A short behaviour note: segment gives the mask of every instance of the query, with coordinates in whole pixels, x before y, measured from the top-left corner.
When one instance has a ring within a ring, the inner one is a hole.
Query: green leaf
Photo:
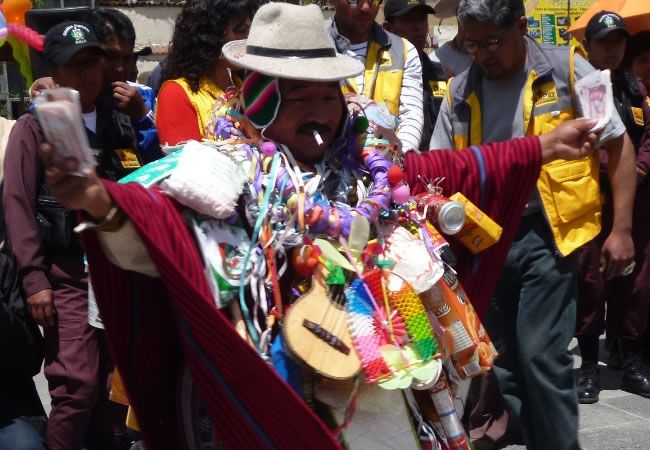
[[[314,240],[314,244],[320,248],[324,259],[330,261],[335,265],[349,271],[354,271],[354,268],[348,260],[328,241],[324,239],[318,238]]]

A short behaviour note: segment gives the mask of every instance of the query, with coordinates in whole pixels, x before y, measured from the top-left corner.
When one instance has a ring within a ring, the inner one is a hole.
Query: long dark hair
[[[131,20],[122,12],[116,9],[108,8],[98,8],[90,12],[87,21],[94,30],[98,40],[102,43],[110,43],[116,41],[124,41],[134,43],[136,38],[135,30]]]
[[[165,80],[181,78],[185,78],[193,92],[198,91],[201,77],[211,74],[220,59],[222,48],[224,44],[227,27],[231,20],[241,17],[253,17],[259,5],[260,0],[189,0],[183,8],[176,20],[167,65],[164,74]]]

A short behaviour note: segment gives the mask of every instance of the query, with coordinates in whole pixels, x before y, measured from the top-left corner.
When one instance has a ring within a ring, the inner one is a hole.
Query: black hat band
[[[246,53],[250,55],[279,58],[304,58],[306,59],[311,58],[336,57],[336,51],[332,48],[302,49],[280,49],[246,45]]]

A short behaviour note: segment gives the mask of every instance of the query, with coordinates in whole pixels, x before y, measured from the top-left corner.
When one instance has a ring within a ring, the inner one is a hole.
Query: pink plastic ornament
[[[266,141],[261,144],[260,149],[262,153],[266,156],[270,157],[274,155],[276,153],[277,149],[276,145],[272,142]]]
[[[408,186],[404,183],[400,183],[400,184],[392,188],[391,193],[393,201],[397,204],[402,205],[406,203],[410,200],[410,190]]]
[[[23,25],[12,23],[8,23],[8,29],[9,33],[24,42],[38,51],[43,51],[44,47],[44,38],[38,33],[30,28]]]

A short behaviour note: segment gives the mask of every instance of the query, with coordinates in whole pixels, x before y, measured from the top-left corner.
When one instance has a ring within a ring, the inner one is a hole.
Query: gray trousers
[[[544,217],[540,213],[524,217],[508,256],[485,320],[485,325],[500,355],[494,369],[502,395],[515,423],[521,423],[527,448],[557,450],[578,449],[578,410],[573,374],[573,358],[568,349],[575,328],[576,308],[577,258],[575,254],[563,258],[556,253],[551,233]]]

